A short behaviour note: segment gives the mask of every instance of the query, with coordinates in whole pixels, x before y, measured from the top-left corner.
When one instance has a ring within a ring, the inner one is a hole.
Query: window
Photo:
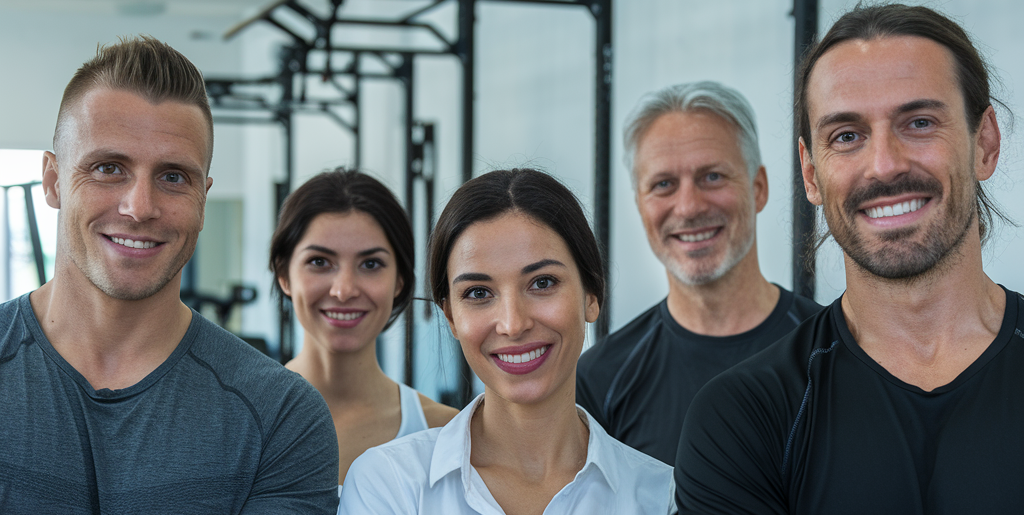
[[[57,211],[46,205],[40,181],[43,152],[38,150],[14,150],[0,149],[0,241],[0,301],[6,301],[33,290],[40,285],[37,253],[41,257],[43,273],[46,279],[52,277],[56,240]],[[37,229],[38,243],[34,243],[33,228]]]

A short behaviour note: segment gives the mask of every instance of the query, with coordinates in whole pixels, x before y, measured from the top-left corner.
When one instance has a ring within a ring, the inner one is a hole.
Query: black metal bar
[[[414,63],[413,54],[403,54],[403,62],[397,71],[399,77],[405,88],[405,158],[406,162],[405,171],[405,205],[407,214],[411,217],[415,208],[414,195],[414,182],[416,174],[414,167],[415,154],[413,137],[414,121]],[[407,310],[404,316],[405,324],[405,357],[403,383],[412,386],[414,379],[414,318],[412,310]]]
[[[330,51],[347,52],[353,52],[357,51],[366,52],[395,53],[393,54],[410,53],[433,55],[447,55],[452,54],[455,50],[421,49],[402,47],[362,47],[358,46],[336,45],[329,48]]]
[[[450,49],[452,45],[433,25],[425,23],[402,21],[394,21],[361,19],[338,19],[334,22],[338,24],[377,26],[398,27],[405,27],[426,30],[435,36],[440,42],[444,44],[446,48]]]
[[[543,4],[552,5],[569,6],[582,5],[589,8],[592,4],[592,0],[488,0],[492,2],[498,2],[500,1],[508,3],[524,3]]]
[[[275,185],[276,208],[273,222],[275,226],[286,196],[290,193],[293,179],[293,153],[294,149],[293,138],[293,121],[290,114],[281,114],[280,121],[283,129],[285,154],[284,159],[285,178],[282,182]],[[280,323],[279,330],[279,341],[280,359],[283,364],[291,360],[294,355],[294,335],[293,328],[294,320],[289,303],[282,294],[279,304]]]
[[[408,14],[401,19],[400,22],[407,22],[420,15],[428,11],[433,9],[444,2],[446,0],[437,0],[431,4],[416,10]]]
[[[283,32],[292,37],[294,41],[309,45],[307,41],[290,29],[271,17],[270,13],[263,19],[273,25]]]
[[[799,152],[797,141],[800,135],[794,122],[793,151],[792,213],[793,219],[793,241],[792,264],[793,292],[813,300],[815,292],[815,267],[813,241],[816,230],[816,215],[814,206],[807,201],[803,183]],[[795,20],[794,51],[794,87],[799,79],[797,75],[804,52],[816,39],[819,7],[817,0],[794,0],[793,15]]]
[[[354,63],[353,69],[354,81],[354,89],[350,96],[350,101],[352,105],[354,118],[351,130],[353,134],[353,139],[354,155],[353,164],[356,169],[361,168],[361,123],[362,123],[360,102],[361,98],[361,84],[364,77],[361,71],[360,63],[363,53],[358,52],[353,55]]]
[[[594,0],[590,5],[590,10],[595,19],[595,96],[594,215],[595,235],[600,247],[606,285],[610,283],[610,226],[611,186],[610,163],[611,133],[611,103],[613,67],[612,24],[612,0]],[[596,337],[601,338],[609,333],[611,310],[610,296],[606,295],[595,327]]]
[[[46,283],[45,265],[41,242],[31,189],[33,184],[26,184],[22,186],[24,192],[28,227],[35,261],[38,279],[40,286]]]

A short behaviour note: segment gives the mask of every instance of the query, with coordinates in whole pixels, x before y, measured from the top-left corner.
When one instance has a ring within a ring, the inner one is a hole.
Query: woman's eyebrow
[[[375,247],[369,249],[358,252],[357,256],[363,257],[371,255],[380,252],[382,252],[386,254],[390,254],[386,248],[382,247]]]
[[[308,251],[310,250],[326,254],[330,256],[335,256],[338,254],[333,250],[319,245],[311,244],[304,248],[303,250]]]
[[[545,259],[535,263],[524,266],[522,270],[522,274],[529,274],[547,266],[555,266],[566,267],[562,262],[552,259]]]
[[[454,278],[452,282],[455,283],[466,281],[488,281],[492,280],[490,276],[486,274],[478,273],[464,273]]]

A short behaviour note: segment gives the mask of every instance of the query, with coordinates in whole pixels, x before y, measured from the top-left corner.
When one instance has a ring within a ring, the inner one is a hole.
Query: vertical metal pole
[[[613,70],[612,23],[612,0],[595,0],[589,5],[596,22],[595,74],[595,148],[594,181],[594,228],[596,237],[600,247],[606,285],[610,283],[610,196],[611,186],[610,163],[611,129],[611,98]],[[609,333],[610,298],[606,295],[595,328],[596,336],[598,340]]]
[[[475,100],[475,68],[474,64],[475,56],[475,0],[459,0],[459,36],[456,45],[457,54],[463,67],[462,146],[462,178],[465,183],[472,179],[473,171]]]
[[[473,174],[474,132],[475,66],[475,0],[459,0],[458,5],[459,36],[456,45],[456,51],[463,68],[462,143],[462,182],[471,181]],[[456,408],[460,409],[468,404],[472,397],[472,381],[473,373],[463,355],[459,353],[461,359],[458,390],[456,396]]]
[[[293,178],[293,129],[292,125],[293,119],[290,111],[278,113],[280,123],[282,123],[285,154],[284,158],[285,178],[281,183],[277,183],[275,192],[276,198],[276,208],[274,220],[275,225],[284,202],[290,192]],[[294,352],[294,336],[293,325],[294,321],[289,301],[282,295],[279,299],[279,342],[280,360],[283,364],[292,359]]]
[[[351,103],[353,107],[354,119],[352,126],[352,131],[354,139],[354,157],[353,161],[355,169],[360,169],[361,165],[361,111],[360,107],[361,91],[361,86],[360,65],[362,58],[362,52],[355,52],[353,55],[353,76],[354,82],[353,93],[351,96]]]
[[[413,139],[414,117],[414,55],[410,53],[402,53],[403,64],[395,71],[405,88],[405,158],[406,163],[405,180],[405,197],[406,211],[411,219],[415,210],[414,195],[414,184],[416,172],[414,168],[414,143]],[[413,310],[407,309],[404,315],[405,325],[405,359],[403,380],[405,384],[412,386],[414,378],[414,321]]]
[[[27,220],[36,267],[39,284],[41,286],[46,283],[44,256],[41,245],[41,241],[37,221],[31,189],[32,184],[26,184],[22,186],[24,191]]]
[[[816,222],[814,206],[807,201],[803,183],[799,152],[797,141],[800,137],[795,119],[793,124],[794,166],[792,189],[793,235],[792,273],[794,293],[813,299],[815,292],[815,264],[812,243],[816,230]],[[794,92],[796,91],[799,69],[804,52],[816,40],[819,8],[817,0],[794,0],[793,15],[795,20],[794,51]]]

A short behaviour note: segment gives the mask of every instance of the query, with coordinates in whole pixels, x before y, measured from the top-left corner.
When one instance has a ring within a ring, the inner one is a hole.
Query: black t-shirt
[[[856,343],[847,327],[839,299],[768,349],[711,381],[695,398],[683,427],[676,464],[677,500],[681,513],[720,514],[1024,514],[1024,333],[1020,329],[1024,314],[1020,295],[1007,290],[1005,312],[999,334],[979,358],[950,383],[929,392],[899,380],[870,358]]]
[[[752,330],[734,336],[716,337],[696,334],[684,328],[673,319],[665,299],[581,355],[577,371],[577,401],[615,438],[670,465],[674,463],[680,430],[688,407],[694,395],[708,380],[766,347],[792,330],[802,321],[820,310],[822,306],[780,287],[780,298],[768,318]]]

